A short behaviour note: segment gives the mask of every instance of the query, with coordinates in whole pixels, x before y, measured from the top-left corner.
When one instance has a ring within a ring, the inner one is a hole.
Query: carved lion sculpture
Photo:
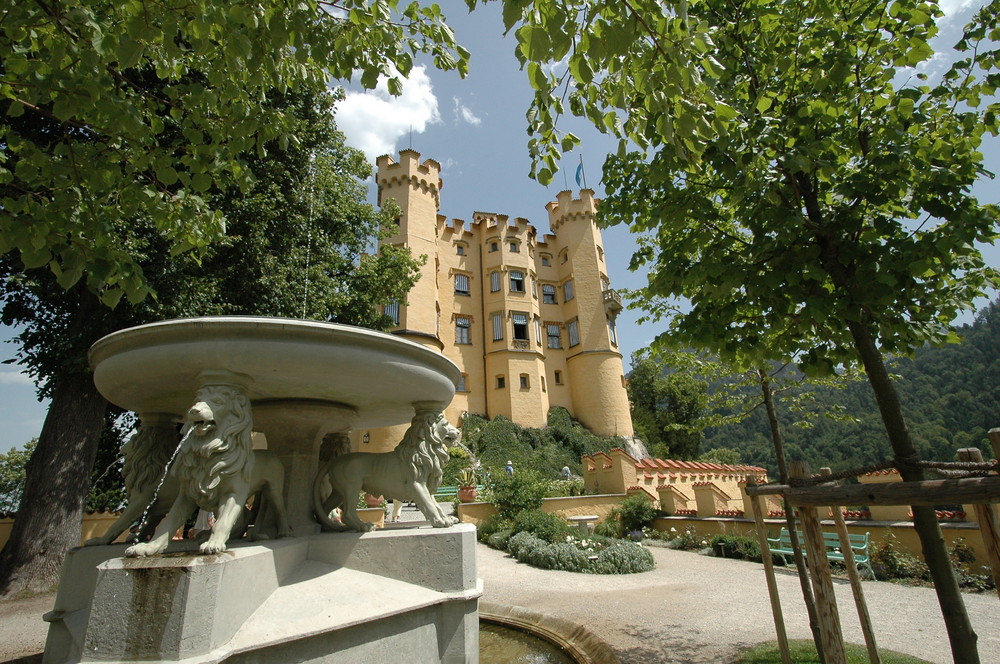
[[[167,466],[178,443],[177,431],[172,417],[162,416],[143,417],[137,431],[121,449],[125,459],[123,472],[128,503],[120,516],[103,535],[87,540],[85,546],[111,544],[146,512],[146,517],[139,535],[140,540],[145,539],[149,530],[165,516],[177,495],[177,479],[171,475],[165,477]]]
[[[237,389],[226,386],[210,385],[199,390],[196,402],[188,411],[180,450],[170,472],[177,484],[176,497],[169,511],[157,528],[150,542],[137,544],[128,548],[124,554],[131,557],[152,555],[165,550],[173,533],[183,525],[189,515],[198,507],[215,513],[216,521],[209,537],[200,547],[201,553],[218,553],[226,550],[226,544],[242,516],[245,504],[250,494],[260,491],[266,508],[273,511],[277,521],[279,537],[291,536],[283,500],[284,469],[277,458],[264,452],[253,452],[251,439],[252,421],[249,403],[245,395]]]
[[[315,514],[325,530],[347,530],[364,531],[371,530],[374,526],[361,521],[356,511],[356,500],[361,491],[393,500],[413,501],[434,527],[447,527],[458,522],[457,518],[444,514],[433,497],[441,482],[443,465],[449,459],[448,448],[458,440],[460,433],[438,411],[418,411],[402,440],[391,453],[351,453],[334,457],[317,475],[313,486]],[[328,479],[333,491],[325,500],[320,497],[324,478]],[[342,525],[329,517],[330,511],[337,507],[341,508]]]

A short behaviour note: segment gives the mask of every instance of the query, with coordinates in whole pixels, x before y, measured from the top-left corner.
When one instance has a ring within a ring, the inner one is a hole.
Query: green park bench
[[[863,534],[849,534],[849,540],[854,556],[856,565],[860,568],[866,568],[873,579],[875,578],[869,557],[869,532]],[[779,555],[787,565],[786,556],[794,556],[789,530],[782,526],[778,538],[767,538],[770,553]],[[828,559],[844,562],[845,558],[841,548],[840,538],[837,533],[823,532],[823,541]],[[802,554],[806,555],[803,533],[797,531],[798,540],[802,548]]]

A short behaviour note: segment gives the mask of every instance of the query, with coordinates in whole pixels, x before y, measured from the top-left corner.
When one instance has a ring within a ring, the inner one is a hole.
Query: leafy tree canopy
[[[636,352],[632,359],[632,365],[627,388],[636,435],[646,443],[652,456],[658,458],[691,459],[697,456],[702,437],[700,419],[707,404],[708,381],[687,371],[670,371],[647,350]]]
[[[933,82],[916,68],[934,55],[931,45],[941,13],[935,4],[918,0],[748,3],[569,0],[506,1],[504,19],[517,38],[517,53],[536,92],[528,117],[535,177],[547,183],[561,154],[575,143],[556,129],[561,116],[568,113],[590,119],[597,128],[620,138],[620,150],[605,162],[606,197],[600,210],[604,224],[625,223],[644,236],[631,268],[648,268],[648,285],[635,294],[652,319],[671,316],[670,340],[754,365],[768,359],[796,359],[809,370],[824,371],[853,359],[851,323],[857,323],[889,352],[904,353],[927,342],[949,339],[949,322],[997,279],[975,246],[996,238],[997,212],[969,195],[969,187],[984,174],[979,150],[984,134],[997,134],[999,103],[990,100],[1000,79],[996,47],[1000,1],[986,4],[956,46],[959,60]],[[670,305],[678,295],[689,299],[693,308],[679,315]]]
[[[324,89],[329,79],[358,80],[366,87],[374,87],[380,75],[389,75],[389,92],[398,93],[417,56],[424,54],[440,69],[467,72],[468,52],[457,44],[438,6],[413,2],[401,8],[397,0],[308,0],[292,3],[263,0],[227,4],[207,1],[73,0],[62,2],[17,2],[5,8],[0,33],[3,65],[0,80],[0,254],[14,253],[27,268],[48,268],[66,289],[81,281],[111,306],[123,296],[136,303],[152,291],[148,280],[123,232],[136,218],[146,221],[172,254],[203,248],[223,235],[226,217],[207,194],[214,189],[249,191],[255,179],[247,154],[265,156],[272,141],[282,146],[296,143],[295,118],[284,106],[266,103],[271,92]],[[24,135],[23,125],[36,126],[40,117],[50,121],[45,141]]]

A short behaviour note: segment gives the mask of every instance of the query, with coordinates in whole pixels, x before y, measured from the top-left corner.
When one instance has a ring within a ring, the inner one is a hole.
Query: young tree
[[[980,10],[956,47],[960,58],[933,82],[918,67],[932,56],[940,9],[922,0],[745,3],[636,0],[613,4],[589,0],[507,0],[504,15],[508,29],[517,25],[517,52],[537,93],[528,115],[535,175],[544,182],[551,178],[558,156],[575,142],[555,129],[560,116],[568,111],[621,138],[620,149],[605,162],[606,197],[601,212],[604,224],[625,223],[645,237],[631,267],[649,269],[642,303],[656,316],[670,297],[687,297],[692,309],[671,321],[669,336],[674,342],[729,357],[798,362],[808,372],[830,372],[838,365],[860,360],[871,384],[897,465],[906,481],[924,477],[882,355],[951,339],[950,322],[997,280],[976,246],[996,238],[997,214],[968,193],[983,171],[980,145],[985,134],[997,135],[999,103],[990,100],[999,81],[997,39],[1000,2],[993,0]],[[975,641],[932,508],[914,507],[914,524],[933,575],[956,661],[979,662]]]
[[[3,323],[21,325],[19,359],[35,377],[43,394],[53,399],[39,443],[29,462],[21,509],[9,542],[0,553],[0,592],[9,595],[25,590],[45,591],[56,582],[65,550],[78,543],[80,518],[87,500],[90,475],[99,447],[107,403],[95,389],[85,355],[95,340],[114,330],[159,319],[193,315],[254,314],[298,317],[380,327],[386,323],[375,305],[402,299],[415,281],[417,261],[401,250],[366,255],[393,212],[377,213],[365,200],[367,193],[361,182],[371,171],[359,152],[345,147],[332,117],[334,95],[303,92],[269,94],[268,103],[285,108],[297,140],[284,146],[278,141],[263,143],[261,153],[243,155],[254,182],[246,191],[234,187],[206,192],[207,201],[229,219],[227,235],[203,252],[200,262],[169,255],[168,242],[142,217],[119,224],[119,239],[158,296],[135,304],[123,300],[114,310],[102,305],[82,282],[65,291],[51,272],[44,268],[28,269],[9,255],[0,258]],[[120,439],[107,437],[102,467],[116,454]]]

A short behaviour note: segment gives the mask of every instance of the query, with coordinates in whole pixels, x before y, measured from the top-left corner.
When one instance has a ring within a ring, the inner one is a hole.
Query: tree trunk
[[[932,577],[947,629],[955,664],[978,664],[980,661],[976,644],[978,638],[972,627],[950,562],[942,533],[933,507],[912,506],[914,528],[919,537],[924,558]],[[924,479],[923,471],[912,464],[919,458],[906,425],[899,399],[867,323],[867,316],[862,316],[862,322],[848,321],[848,326],[868,376],[903,481],[919,481]]]
[[[796,567],[804,602],[806,607],[810,626],[818,656],[821,662],[826,662],[817,613],[805,563],[799,542],[793,510],[788,501],[784,499],[783,503],[787,527],[793,552],[793,559]],[[783,438],[780,428],[768,375],[764,370],[758,368],[757,372],[774,445],[781,484],[787,484],[789,479],[788,469],[783,447]]]
[[[97,392],[90,373],[72,373],[58,380],[37,446],[26,467],[26,481],[23,495],[10,538],[0,554],[0,598],[8,598],[23,591],[47,592],[58,582],[62,563],[67,549],[79,545],[83,512],[90,482],[90,472],[95,458],[108,402]]]

